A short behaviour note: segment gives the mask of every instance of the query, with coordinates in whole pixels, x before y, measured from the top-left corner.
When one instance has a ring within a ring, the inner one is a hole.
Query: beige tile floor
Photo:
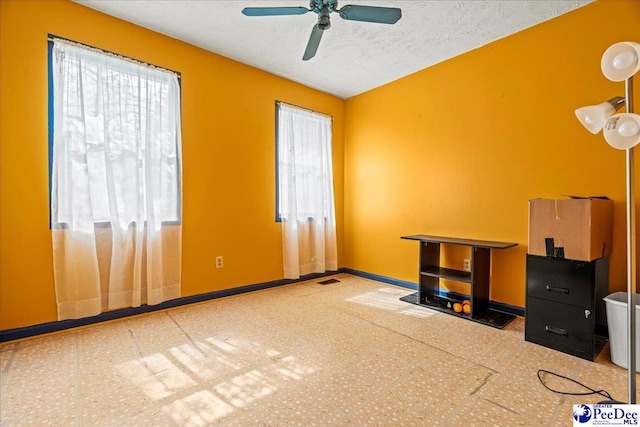
[[[324,286],[310,281],[30,339],[0,345],[0,426],[201,426],[212,425],[237,426],[366,426],[371,425],[404,426],[422,425],[571,426],[572,403],[595,403],[602,398],[564,396],[547,391],[536,378],[537,369],[554,371],[610,392],[615,398],[626,400],[627,372],[611,363],[607,346],[594,363],[523,341],[524,320],[518,318],[502,331],[399,301],[412,291],[345,274],[335,276],[341,282]],[[559,389],[576,390],[571,384],[550,378],[549,384]]]

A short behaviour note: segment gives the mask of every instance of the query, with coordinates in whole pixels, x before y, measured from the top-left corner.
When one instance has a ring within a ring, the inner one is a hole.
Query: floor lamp
[[[625,81],[625,98],[617,97],[599,105],[579,108],[575,113],[580,122],[591,132],[595,134],[604,128],[603,132],[606,142],[614,148],[626,151],[627,257],[627,286],[628,306],[627,319],[628,333],[627,337],[628,351],[628,404],[636,404],[636,316],[634,300],[634,295],[636,291],[636,258],[635,253],[636,243],[634,184],[634,157],[633,148],[640,143],[640,115],[633,113],[633,75],[640,71],[640,44],[635,42],[620,42],[612,45],[604,53],[601,62],[601,68],[603,73],[609,80],[617,82]],[[613,114],[625,104],[626,104],[626,113]]]

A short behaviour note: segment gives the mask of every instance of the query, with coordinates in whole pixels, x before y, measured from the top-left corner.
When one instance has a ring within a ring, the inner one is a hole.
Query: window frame
[[[48,176],[49,180],[48,184],[49,190],[49,229],[53,229],[52,213],[53,169],[54,131],[55,117],[53,57],[54,39],[63,40],[111,55],[138,63],[145,66],[149,66],[176,74],[178,80],[180,111],[180,121],[179,126],[182,127],[182,76],[180,72],[127,56],[104,49],[52,34],[48,32],[47,37],[47,61],[48,96],[47,100],[48,104]],[[179,202],[177,205],[177,216],[179,219],[175,221],[162,221],[161,226],[182,225],[182,150],[178,152],[179,158],[177,165],[178,176],[177,195]],[[93,222],[96,228],[111,228],[111,223],[106,221]],[[66,223],[59,224],[61,228],[66,228]],[[147,224],[145,220],[144,224],[145,228]],[[131,226],[136,227],[135,222]]]
[[[307,111],[316,114],[330,118],[332,128],[333,126],[333,117],[330,115],[283,101],[276,100],[275,103],[275,198],[275,222],[280,223],[283,221],[280,213],[280,175],[279,146],[279,132],[280,128],[279,123],[279,113],[281,105],[287,105]],[[306,221],[315,221],[314,217],[308,217]]]

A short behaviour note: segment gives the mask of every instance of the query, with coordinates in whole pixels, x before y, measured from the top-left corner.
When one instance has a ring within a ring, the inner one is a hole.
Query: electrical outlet
[[[471,268],[470,259],[464,259],[463,262],[463,269],[466,271],[471,271]]]
[[[218,256],[215,258],[216,268],[223,268],[224,265],[223,260],[223,256]]]

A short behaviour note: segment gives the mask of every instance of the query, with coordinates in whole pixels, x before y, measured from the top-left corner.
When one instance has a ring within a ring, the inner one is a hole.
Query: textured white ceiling
[[[442,0],[340,0],[340,7],[346,4],[397,7],[402,9],[402,18],[394,25],[355,22],[342,20],[337,13],[331,14],[332,27],[324,34],[315,58],[305,62],[301,59],[317,15],[311,12],[304,15],[268,17],[247,17],[240,13],[244,7],[287,6],[309,6],[308,0],[248,0],[244,1],[196,0],[73,0],[81,4],[249,65],[343,98],[348,98],[420,70],[575,9],[594,0],[470,0],[464,1]]]

